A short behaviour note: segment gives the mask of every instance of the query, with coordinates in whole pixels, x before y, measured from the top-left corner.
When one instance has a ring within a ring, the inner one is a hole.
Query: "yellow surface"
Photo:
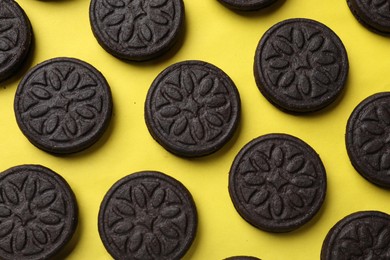
[[[199,225],[196,240],[184,259],[220,259],[234,255],[252,255],[266,260],[319,259],[322,242],[328,230],[341,218],[354,211],[372,209],[390,212],[389,191],[375,186],[363,179],[353,168],[346,153],[344,138],[346,121],[354,107],[367,96],[377,92],[390,90],[390,39],[370,32],[356,21],[344,0],[283,0],[264,11],[253,13],[236,13],[219,4],[216,0],[184,0],[186,9],[186,30],[182,41],[167,55],[152,62],[140,63],[128,63],[117,59],[104,51],[94,38],[89,23],[89,0],[19,0],[20,4],[29,16],[34,30],[35,47],[27,69],[47,59],[60,56],[76,57],[92,64],[104,74],[111,87],[114,104],[114,114],[109,128],[101,140],[90,149],[74,155],[58,157],[39,150],[26,139],[16,124],[13,108],[14,95],[19,81],[25,71],[0,85],[0,170],[26,163],[42,164],[61,174],[71,185],[76,195],[80,208],[79,228],[73,243],[61,256],[68,259],[111,259],[100,241],[97,229],[97,216],[100,203],[104,195],[113,183],[128,174],[143,170],[154,170],[161,171],[181,181],[191,192],[197,205],[199,217]],[[247,142],[258,136],[273,132],[288,133],[303,139],[319,153],[327,170],[328,186],[326,200],[319,214],[309,223],[299,230],[285,234],[273,234],[256,229],[243,220],[234,209],[228,193],[228,173],[234,157]],[[240,92],[242,104],[242,121],[234,138],[221,150],[213,155],[197,159],[183,159],[170,154],[153,140],[146,128],[143,112],[145,98],[150,84],[159,72],[171,64],[188,59],[198,59],[207,61],[221,68],[232,78]],[[284,113],[274,107],[261,95],[256,86],[252,71],[254,51],[260,38],[269,27],[282,20],[295,17],[304,17],[318,20],[333,29],[343,41],[349,55],[350,69],[345,93],[338,103],[318,113],[297,116]]]

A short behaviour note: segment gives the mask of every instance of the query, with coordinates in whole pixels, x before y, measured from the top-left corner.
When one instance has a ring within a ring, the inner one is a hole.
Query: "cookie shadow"
[[[55,156],[62,157],[70,157],[75,159],[79,159],[83,157],[86,157],[93,154],[99,150],[105,145],[112,135],[113,132],[115,128],[117,118],[116,117],[116,110],[114,102],[113,104],[112,111],[112,115],[109,124],[100,138],[93,144],[89,147],[84,150],[74,153],[61,155],[63,154],[54,154]]]
[[[68,258],[71,254],[77,245],[80,240],[81,236],[82,224],[83,226],[82,220],[79,216],[78,218],[78,224],[76,230],[71,239],[56,255],[50,258],[50,259],[55,260],[64,260]]]
[[[193,259],[194,254],[197,250],[199,246],[198,245],[202,235],[200,231],[199,225],[198,223],[197,232],[195,238],[195,239],[192,244],[188,251],[186,253],[181,259],[184,260],[189,260]]]
[[[350,81],[349,77],[347,77],[344,89],[343,90],[339,95],[332,103],[325,107],[317,111],[311,112],[312,113],[301,114],[309,118],[314,117],[318,117],[323,116],[323,115],[332,113],[340,104],[347,94],[349,90],[350,86]]]
[[[268,6],[258,10],[245,11],[229,8],[228,5],[224,4],[223,2],[219,1],[220,4],[228,9],[234,13],[241,16],[251,18],[257,18],[263,16],[267,16],[272,14],[283,5],[286,1],[287,0],[279,0],[274,3]]]
[[[275,107],[281,111],[287,114],[298,117],[307,118],[311,118],[315,117],[317,118],[333,112],[340,104],[349,91],[349,76],[346,80],[345,87],[335,99],[334,101],[324,107],[314,111],[304,112],[299,112],[287,110],[270,101],[267,99],[268,103],[269,102]]]
[[[229,141],[223,145],[220,149],[208,155],[203,156],[199,157],[192,157],[188,158],[184,157],[182,158],[189,160],[189,161],[208,163],[213,162],[221,158],[224,158],[224,154],[225,156],[232,148],[235,144],[242,130],[242,125],[241,120],[242,122],[242,116],[240,120],[240,121],[232,137],[228,140]]]
[[[302,226],[295,230],[289,232],[281,233],[272,233],[272,235],[278,236],[290,239],[291,237],[292,236],[296,237],[305,236],[307,232],[312,232],[313,228],[318,224],[318,221],[323,217],[324,213],[328,207],[328,200],[326,195],[323,203],[321,207],[315,215],[315,216]]]

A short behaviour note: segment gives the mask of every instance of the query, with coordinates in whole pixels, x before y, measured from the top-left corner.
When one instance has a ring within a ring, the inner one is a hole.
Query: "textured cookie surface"
[[[348,5],[351,11],[358,21],[365,26],[373,31],[384,34],[389,35],[390,33],[390,2],[386,0],[347,0]]]
[[[257,85],[262,94],[272,103],[283,110],[294,112],[309,112],[321,109],[333,102],[341,94],[345,84],[349,68],[347,53],[339,37],[330,29],[317,21],[306,19],[289,19],[276,24],[267,31],[261,39],[256,50],[254,66],[254,73]]]
[[[159,74],[152,84],[145,103],[145,120],[151,134],[166,150],[181,156],[193,157],[206,155],[215,152],[231,139],[238,125],[240,116],[240,98],[237,90],[233,82],[223,71],[212,65],[201,61],[186,61],[172,65]]]
[[[127,176],[116,183],[106,194],[99,211],[99,232],[104,245],[109,253],[116,259],[150,259],[169,260],[180,259],[187,252],[195,237],[197,225],[197,212],[191,194],[180,182],[164,174],[157,172],[138,172]]]
[[[390,153],[389,149],[388,138],[390,131],[390,92],[384,92],[372,95],[364,100],[355,108],[350,117],[347,124],[346,137],[346,145],[348,154],[351,162],[357,171],[364,177],[371,182],[384,187],[390,188]]]
[[[184,5],[183,0],[92,0],[90,7],[90,19],[92,30],[99,43],[106,51],[119,58],[130,60],[146,60],[154,58],[169,50],[177,40],[184,26]]]
[[[32,38],[32,29],[28,18],[17,2],[10,0],[0,0],[0,81],[10,77],[23,63],[30,49]]]
[[[323,243],[321,253],[321,260],[348,259],[390,259],[390,216],[382,212],[376,211],[361,211],[349,215],[341,220],[329,231]]]
[[[262,136],[251,141],[239,152],[234,161],[229,174],[229,193],[235,207],[239,214],[252,225],[266,231],[275,232],[287,232],[298,228],[313,218],[323,204],[326,192],[326,175],[324,167],[319,157],[312,148],[298,138],[283,134],[271,134]]]
[[[23,259],[27,260],[40,259],[50,259],[63,248],[72,237],[77,227],[77,204],[74,195],[69,186],[63,178],[49,169],[38,165],[24,165],[11,168],[5,171],[0,174],[0,259]]]
[[[254,11],[268,6],[272,4],[278,0],[218,0],[230,8],[242,11]]]
[[[18,125],[28,139],[39,148],[49,152],[62,154],[78,152],[90,146],[99,139],[108,125],[111,117],[112,107],[111,93],[108,84],[102,74],[90,65],[82,61],[71,58],[56,58],[42,63],[30,70],[20,83],[15,96],[14,109]]]

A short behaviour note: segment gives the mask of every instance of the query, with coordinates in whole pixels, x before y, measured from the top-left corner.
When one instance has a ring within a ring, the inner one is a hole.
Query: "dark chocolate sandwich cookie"
[[[390,215],[377,211],[362,211],[348,215],[333,226],[327,235],[323,243],[321,253],[321,260],[348,259],[390,259]]]
[[[266,7],[276,2],[278,0],[219,0],[220,2],[224,4],[230,8],[235,9],[241,11],[253,11],[261,9]]]
[[[170,49],[178,39],[184,26],[184,18],[185,14],[183,0],[120,0],[116,1],[106,0],[92,0],[90,6],[90,21],[92,30],[98,42],[106,51],[115,56],[122,59],[140,61],[151,59],[161,55]]]
[[[218,150],[231,139],[238,125],[240,116],[240,99],[239,94],[232,80],[220,69],[208,63],[201,61],[185,61],[170,66],[158,75],[150,87],[145,104],[145,120],[150,133],[165,149],[180,156],[193,157],[208,155]]]
[[[229,193],[236,210],[247,222],[260,229],[272,232],[287,232],[297,229],[312,219],[322,206],[326,192],[326,172],[321,160],[315,151],[308,145],[298,138],[284,134],[269,134],[257,138],[248,143],[237,155],[230,170],[229,179]]]
[[[98,222],[100,236],[105,247],[114,259],[148,259],[171,260],[181,259],[190,247],[196,235],[197,223],[197,213],[195,204],[190,193],[179,181],[159,172],[147,171],[130,174],[113,185],[105,196],[100,208]]]
[[[347,0],[348,5],[351,11],[358,21],[365,26],[371,30],[378,33],[383,34],[390,35],[390,2],[386,0]]]
[[[354,109],[348,121],[346,131],[346,147],[351,162],[355,169],[366,179],[373,183],[383,187],[390,188],[390,147],[389,143],[390,125],[390,92],[381,92],[373,95],[365,99]]]
[[[254,73],[257,85],[262,94],[273,104],[283,110],[293,112],[311,112],[324,108],[337,99],[342,92],[346,82],[349,66],[347,54],[343,44],[339,38],[331,29],[316,21],[302,18],[283,20],[271,27],[260,40],[255,54]]]
[[[52,259],[71,239],[77,227],[78,219],[78,211],[75,197],[68,183],[60,176],[48,168],[38,165],[24,165],[11,168],[5,171],[0,174],[0,259],[16,259],[33,260]]]
[[[1,81],[9,77],[13,74],[21,67],[29,52],[32,40],[32,30],[30,22],[27,16],[21,7],[17,3],[16,1],[10,0],[0,0],[0,81]]]
[[[66,154],[80,151],[90,146],[100,138],[109,124],[112,112],[112,101],[110,89],[107,82],[102,74],[89,64],[80,60],[69,58],[55,58],[42,63],[30,70],[20,83],[16,92],[14,107],[17,122],[24,135],[37,147],[48,152],[60,154]]]

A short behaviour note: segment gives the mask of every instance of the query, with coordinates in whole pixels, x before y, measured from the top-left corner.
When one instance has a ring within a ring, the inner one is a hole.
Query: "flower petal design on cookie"
[[[104,244],[113,257],[117,259],[131,258],[146,259],[180,259],[190,247],[195,235],[197,223],[197,219],[195,206],[187,190],[175,180],[161,173],[155,172],[139,172],[128,176],[116,183],[106,196],[102,204],[99,215],[99,232]]]
[[[145,119],[152,136],[168,150],[176,154],[184,156],[202,156],[213,152],[220,148],[233,134],[238,122],[240,111],[240,102],[238,93],[233,83],[226,74],[211,64],[198,61],[187,61],[172,65],[163,71],[155,80],[150,88],[145,106]]]
[[[59,251],[70,239],[75,231],[77,224],[77,207],[74,196],[66,182],[59,176],[47,168],[37,165],[24,165],[11,168],[0,174],[0,257],[3,259],[20,259],[28,255],[30,259],[48,259]]]
[[[274,232],[284,232],[294,230],[309,221],[317,212],[321,206],[326,192],[326,179],[325,170],[317,154],[306,144],[294,137],[282,134],[271,134],[254,139],[243,148],[236,157],[230,171],[229,184],[229,191],[234,205],[241,216],[251,224],[261,229]]]
[[[295,112],[308,112],[320,109],[334,101],[341,92],[344,86],[348,70],[348,58],[344,47],[337,35],[324,25],[316,21],[305,19],[291,19],[280,22],[269,29],[261,39],[257,48],[255,59],[254,71],[257,84],[260,90],[268,100],[279,107],[285,110]]]
[[[39,64],[27,74],[19,85],[15,99],[15,113],[20,128],[33,144],[44,150],[55,153],[71,153],[79,151],[88,147],[100,137],[108,125],[109,120],[111,116],[112,104],[110,89],[102,74],[90,65],[79,60],[68,58],[56,58]]]
[[[388,103],[390,99],[390,93],[385,92],[372,95],[361,102],[353,111],[348,121],[346,135],[346,142],[348,154],[352,164],[359,173],[368,180],[375,184],[385,187],[390,187],[390,160],[389,151],[390,115],[390,107]]]
[[[153,58],[167,51],[176,41],[183,26],[184,18],[184,5],[182,0],[167,1],[155,0],[124,0],[120,1],[102,0],[93,0],[90,6],[90,19],[93,32],[99,43],[110,53],[120,58],[131,60],[144,60]]]
[[[390,257],[390,228],[389,224],[390,216],[384,213],[377,211],[363,211],[359,212],[356,212],[347,216],[338,222],[328,233],[323,244],[321,254],[321,260],[326,260],[343,258],[350,259],[356,258],[363,259],[386,259]]]
[[[347,0],[348,5],[351,11],[358,21],[374,32],[381,34],[390,35],[390,15],[389,11],[390,5],[390,0]]]

